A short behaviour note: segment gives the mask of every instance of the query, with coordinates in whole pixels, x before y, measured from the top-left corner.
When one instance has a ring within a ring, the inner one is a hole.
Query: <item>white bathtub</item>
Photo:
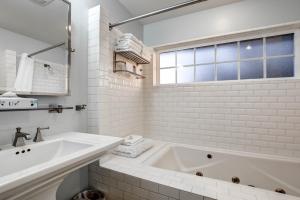
[[[153,155],[146,161],[147,164],[158,168],[177,171],[178,172],[193,174],[200,172],[206,177],[232,182],[232,177],[238,177],[241,184],[269,190],[283,189],[287,194],[295,196],[300,196],[300,161],[278,157],[274,157],[247,153],[242,153],[229,151],[213,150],[195,146],[175,144],[168,144]],[[210,160],[208,155],[212,155]]]

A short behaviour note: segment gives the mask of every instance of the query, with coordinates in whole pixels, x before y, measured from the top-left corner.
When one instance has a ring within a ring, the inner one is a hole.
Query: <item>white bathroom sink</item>
[[[1,162],[0,167],[0,199],[26,199],[22,193],[28,193],[29,189],[34,187],[33,183],[36,185],[50,185],[49,180],[53,179],[61,180],[56,182],[60,183],[66,175],[75,170],[96,160],[106,151],[118,145],[123,140],[120,138],[112,137],[79,133],[67,133],[45,139],[46,141],[21,147],[0,151],[0,158]],[[20,194],[18,198],[15,198],[16,191]],[[27,199],[32,199],[32,197],[28,197]],[[48,198],[52,200],[56,198]]]

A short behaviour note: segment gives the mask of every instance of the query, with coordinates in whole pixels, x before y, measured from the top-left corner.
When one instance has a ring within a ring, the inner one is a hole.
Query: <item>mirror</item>
[[[18,94],[31,95],[44,95],[53,96],[68,95],[69,91],[69,72],[71,56],[71,10],[71,3],[66,0],[0,0],[0,92],[3,93],[8,91],[12,91]]]

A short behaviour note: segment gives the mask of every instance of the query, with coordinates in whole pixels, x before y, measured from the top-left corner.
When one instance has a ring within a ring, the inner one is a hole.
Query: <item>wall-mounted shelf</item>
[[[126,70],[114,70],[115,73],[122,73],[122,74],[134,76],[136,79],[142,79],[147,78],[145,76],[137,74],[133,72]]]
[[[136,72],[138,71],[137,68],[138,65],[148,64],[151,62],[149,61],[137,54],[131,51],[115,51],[114,53],[113,60],[114,64],[113,68],[113,72],[116,73],[123,74],[127,76],[131,76],[136,78],[137,79],[145,79],[146,77]],[[137,65],[132,67],[135,69],[128,69],[126,65],[127,65],[127,61],[118,61],[117,58],[118,55],[127,59],[131,61]],[[124,67],[117,67],[117,63],[123,63]],[[142,69],[139,70],[142,71]]]
[[[64,109],[65,110],[72,110],[75,108],[73,107],[66,107],[59,105],[50,105],[47,107],[32,108],[24,109],[1,109],[0,112],[12,112],[29,111],[48,111],[50,113],[62,113]]]
[[[133,61],[138,64],[150,64],[150,61],[149,61],[141,56],[132,51],[119,51],[115,52],[115,53],[124,57],[128,59]]]

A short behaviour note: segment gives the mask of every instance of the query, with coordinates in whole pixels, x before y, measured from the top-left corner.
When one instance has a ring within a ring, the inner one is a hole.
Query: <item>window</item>
[[[224,43],[201,47],[192,48],[169,52],[160,53],[160,84],[168,84],[185,83],[209,81],[241,80],[250,79],[276,78],[287,77],[294,77],[294,33],[282,35],[245,40],[227,43]]]

